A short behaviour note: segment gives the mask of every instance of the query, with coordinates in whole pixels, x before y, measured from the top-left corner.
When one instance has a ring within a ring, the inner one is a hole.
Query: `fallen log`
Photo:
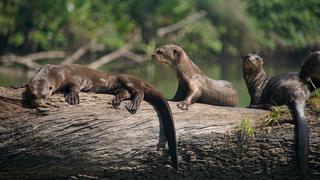
[[[284,123],[275,127],[266,127],[262,121],[269,111],[240,108],[220,107],[201,104],[194,104],[189,111],[180,111],[174,102],[170,102],[174,117],[179,141],[180,170],[176,171],[171,167],[167,151],[157,150],[159,123],[157,115],[150,104],[143,102],[140,110],[135,114],[128,113],[124,107],[125,102],[118,108],[113,108],[108,104],[113,96],[102,94],[80,93],[81,104],[73,106],[66,104],[62,94],[54,95],[48,102],[48,108],[29,109],[21,106],[21,97],[22,89],[16,90],[5,88],[0,88],[0,177],[10,179],[38,178],[42,179],[55,178],[88,179],[101,177],[115,179],[180,179],[263,178],[298,178],[295,150],[294,131],[293,123]],[[310,132],[310,178],[319,178],[320,170],[320,120],[309,111],[308,116]],[[254,137],[245,139],[240,138],[236,130],[244,119],[249,119],[254,129]]]

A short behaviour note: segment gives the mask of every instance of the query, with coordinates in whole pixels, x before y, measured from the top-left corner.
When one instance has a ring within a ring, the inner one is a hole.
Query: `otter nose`
[[[154,52],[151,56],[152,59],[156,58],[156,54]]]
[[[248,58],[248,61],[253,62],[256,60],[253,58]]]

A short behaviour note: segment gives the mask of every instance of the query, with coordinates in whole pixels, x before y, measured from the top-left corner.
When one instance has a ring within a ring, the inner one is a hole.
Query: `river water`
[[[167,98],[172,98],[176,91],[178,83],[173,70],[168,65],[155,63],[151,60],[142,65],[133,65],[130,62],[122,60],[117,60],[105,66],[99,70],[115,73],[124,73],[134,75],[149,82],[157,87],[161,91],[164,93]],[[193,60],[207,76],[213,79],[221,79],[231,81],[238,92],[239,98],[239,106],[245,106],[249,104],[249,97],[245,83],[242,74],[242,62],[241,58],[214,58],[216,59],[200,60]],[[264,65],[267,72],[271,75],[276,75],[288,72],[295,72],[299,71],[302,60],[281,58],[278,59],[272,58],[272,60],[266,60],[265,65]],[[8,86],[11,84],[21,82],[26,82],[31,77],[34,72],[27,72],[18,67],[16,71],[8,71],[4,68],[0,66],[0,86]]]

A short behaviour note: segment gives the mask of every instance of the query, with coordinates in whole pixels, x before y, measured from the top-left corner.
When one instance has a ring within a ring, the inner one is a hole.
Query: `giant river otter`
[[[311,54],[306,60],[302,66],[300,73],[288,73],[273,77],[271,77],[263,70],[263,59],[259,56],[255,54],[249,54],[243,57],[243,75],[251,98],[250,107],[259,108],[268,108],[271,106],[287,105],[292,112],[295,123],[295,131],[297,146],[297,152],[300,172],[305,176],[308,174],[308,159],[309,133],[308,126],[304,111],[305,107],[305,102],[312,91],[319,87],[320,72],[319,67],[320,52],[316,52]],[[313,79],[316,84],[312,85],[310,78]]]
[[[227,106],[236,106],[237,102],[237,94],[231,83],[227,81],[221,80],[214,80],[209,78],[194,64],[181,47],[174,45],[165,45],[158,48],[153,52],[152,57],[156,61],[170,65],[175,71],[179,83],[177,91],[172,101],[181,101],[178,105],[179,109],[188,110],[189,106],[194,103],[197,102],[214,105]]]
[[[124,100],[131,99],[131,104],[125,107],[131,112],[135,113],[139,107],[142,100],[145,100],[154,106],[160,117],[160,126],[163,126],[164,130],[164,136],[162,128],[160,128],[160,138],[159,145],[165,145],[167,139],[170,152],[169,153],[173,162],[173,166],[177,169],[178,167],[176,134],[174,122],[169,104],[161,93],[153,86],[135,77],[127,75],[112,75],[102,72],[80,65],[46,65],[38,70],[29,82],[25,86],[25,96],[28,102],[34,105],[38,105],[44,99],[48,98],[53,94],[57,92],[65,92],[65,101],[72,105],[80,103],[79,92],[90,92],[111,94],[116,95],[112,101],[113,106],[118,106]],[[16,88],[19,86],[13,86]]]

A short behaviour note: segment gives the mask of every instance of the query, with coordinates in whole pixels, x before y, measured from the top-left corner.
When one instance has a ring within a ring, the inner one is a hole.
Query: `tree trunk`
[[[16,90],[5,88],[0,88],[0,177],[9,179],[42,178],[63,178],[88,179],[98,177],[130,179],[173,179],[256,178],[298,178],[297,166],[295,153],[294,130],[293,124],[289,121],[275,127],[266,127],[262,121],[269,111],[241,108],[236,108],[212,106],[201,104],[194,104],[189,111],[179,110],[174,102],[170,102],[178,136],[178,145],[180,160],[180,171],[175,171],[170,165],[170,159],[165,151],[157,150],[156,145],[158,141],[159,125],[158,117],[152,106],[144,101],[137,114],[131,114],[124,109],[125,102],[117,109],[113,108],[108,104],[113,96],[102,94],[96,94],[80,93],[80,104],[73,106],[66,104],[62,94],[53,95],[48,102],[48,108],[31,109],[22,107],[21,102],[21,90]],[[316,116],[308,112],[310,135],[310,178],[319,178],[320,170],[320,123]],[[243,118],[250,119],[255,130],[253,139],[240,137],[236,130]]]

